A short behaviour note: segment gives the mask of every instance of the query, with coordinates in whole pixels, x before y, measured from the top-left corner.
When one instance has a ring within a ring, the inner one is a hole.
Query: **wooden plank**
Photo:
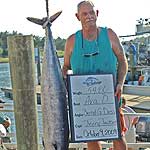
[[[35,85],[34,80],[35,82],[34,64],[33,59],[34,61],[33,53],[34,51],[33,36],[11,36],[9,37],[8,38],[8,44],[9,56],[10,68],[11,78],[13,90],[14,108],[14,110],[16,125],[17,146],[19,150],[27,150],[31,149],[34,150],[38,150],[38,136],[37,117],[37,113],[36,109],[37,109],[35,98]]]
[[[148,142],[142,142],[138,143],[127,143],[128,147],[136,149],[143,148],[150,148],[150,143]],[[87,149],[87,144],[85,143],[70,143],[69,146],[69,150],[82,150]],[[13,150],[16,149],[17,149],[17,145],[15,144],[11,144],[9,143],[5,144],[7,143],[3,144],[8,148]],[[113,146],[112,143],[101,142],[103,148],[111,148]],[[43,146],[40,144],[39,146],[40,150],[43,150]]]

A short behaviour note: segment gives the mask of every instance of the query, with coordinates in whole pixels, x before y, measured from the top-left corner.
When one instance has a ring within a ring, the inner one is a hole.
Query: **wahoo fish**
[[[56,53],[56,49],[54,43],[51,28],[51,24],[61,13],[62,12],[58,12],[51,17],[50,18],[48,17],[43,19],[31,18],[32,17],[28,18],[27,19],[37,24],[42,25],[46,32],[45,38],[44,59],[43,57],[42,72],[41,93],[41,98],[43,121],[43,141],[45,150],[68,150],[69,142],[69,131],[68,120],[66,90],[67,92],[64,82],[60,64]]]

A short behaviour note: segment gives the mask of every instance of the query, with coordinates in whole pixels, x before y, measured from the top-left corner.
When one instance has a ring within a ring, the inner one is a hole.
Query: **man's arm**
[[[74,44],[74,34],[70,36],[66,41],[64,55],[64,62],[62,70],[64,78],[66,78],[67,72],[70,68],[71,70],[70,60],[73,48]]]
[[[117,83],[115,95],[116,97],[117,95],[118,99],[120,99],[122,91],[123,85],[125,80],[126,74],[128,70],[128,65],[126,57],[122,46],[120,42],[118,37],[115,32],[110,29],[108,29],[108,33],[112,47],[113,50],[115,55],[116,55],[118,62],[117,79]]]
[[[131,127],[132,125],[132,127],[138,123],[139,119],[139,117],[135,117],[132,121]]]

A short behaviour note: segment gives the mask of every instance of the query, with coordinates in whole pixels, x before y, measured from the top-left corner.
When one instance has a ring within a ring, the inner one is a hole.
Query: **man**
[[[9,133],[9,128],[11,124],[11,121],[9,117],[5,116],[2,114],[0,114],[0,124],[2,124],[5,128],[6,132]],[[4,137],[6,136],[2,137],[2,141],[6,143],[10,143],[11,141],[10,137]]]
[[[136,46],[134,45],[132,40],[130,40],[129,45],[129,52],[131,56],[129,56],[133,58],[129,58],[132,59],[133,62],[130,63],[134,66],[138,65],[137,64],[137,53]],[[130,60],[130,61],[131,61],[132,60]]]
[[[93,3],[89,1],[83,1],[78,4],[77,9],[78,9],[76,15],[77,19],[81,22],[82,30],[79,31],[69,37],[66,42],[64,58],[63,72],[64,76],[65,77],[69,69],[72,69],[74,74],[91,74],[98,73],[100,74],[109,73],[113,74],[116,83],[115,96],[117,96],[119,101],[121,95],[122,89],[125,78],[125,77],[127,70],[127,61],[121,45],[119,40],[116,34],[110,29],[99,27],[97,27],[96,22],[98,14],[98,11],[96,11],[95,12]],[[118,140],[113,141],[115,150],[126,150],[126,144],[124,136],[122,134],[122,138]],[[93,142],[89,142],[87,143],[88,147],[88,150],[98,150],[102,149],[100,142],[94,141]],[[121,123],[122,131],[125,131],[124,123],[122,118],[124,114],[120,114],[122,122]],[[116,64],[119,67],[117,68],[116,69]],[[118,65],[115,63],[117,63],[118,60]]]
[[[129,49],[127,42],[126,44],[126,42],[122,42],[122,44],[125,54],[128,60],[129,54],[128,48]]]
[[[127,131],[125,135],[126,141],[129,143],[136,143],[136,130],[135,126],[138,122],[139,118],[140,117],[136,116],[125,115],[125,123],[128,130]],[[136,113],[131,107],[127,106],[126,101],[126,100],[123,96],[122,98],[122,106],[123,112],[127,113],[131,113],[135,114]],[[127,149],[130,150],[134,150],[136,149],[130,148]]]
[[[8,149],[4,146],[3,142],[11,142],[10,139],[11,138],[6,137],[7,131],[8,133],[8,128],[11,124],[10,118],[8,117],[4,117],[1,113],[0,115],[0,150],[6,150]]]

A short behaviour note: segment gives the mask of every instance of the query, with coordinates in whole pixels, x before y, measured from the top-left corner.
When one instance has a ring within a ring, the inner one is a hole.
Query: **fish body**
[[[41,96],[42,100],[41,101],[42,107],[43,129],[43,140],[44,150],[68,150],[69,144],[69,130],[68,119],[66,91],[65,83],[64,82],[60,64],[56,53],[56,50],[51,30],[51,24],[61,13],[61,11],[55,14],[49,18],[49,17],[41,19],[30,17],[26,18],[30,21],[39,25],[42,25],[46,32],[45,40],[44,57],[42,65],[42,73],[41,92]]]
[[[67,106],[66,95],[66,90],[63,78],[59,61],[56,54],[55,46],[53,40],[52,33],[50,28],[50,24],[47,24],[46,31],[45,51],[44,58],[42,66],[42,79],[41,88],[42,104],[43,124],[44,142],[45,150],[68,150],[68,137],[69,133],[68,120]]]

